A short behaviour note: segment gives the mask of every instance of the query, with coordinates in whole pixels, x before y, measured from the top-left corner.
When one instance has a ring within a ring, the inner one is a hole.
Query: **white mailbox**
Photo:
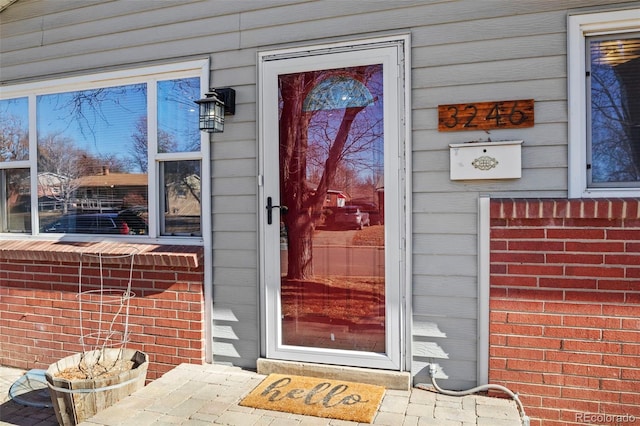
[[[473,142],[454,144],[450,144],[450,180],[458,180],[499,179],[513,179],[521,177],[521,147],[523,140],[517,141]]]

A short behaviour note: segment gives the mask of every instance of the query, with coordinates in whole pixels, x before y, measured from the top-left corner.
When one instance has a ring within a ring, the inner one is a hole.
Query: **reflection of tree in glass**
[[[339,158],[331,189],[340,189],[355,198],[364,198],[373,197],[376,184],[383,174],[383,168],[382,164],[383,154],[382,117],[375,108],[364,108],[352,125],[350,135]],[[338,112],[334,110],[326,111],[316,111],[309,125],[308,169],[307,179],[314,184],[321,180],[325,166],[334,138],[338,131],[336,116]],[[381,92],[381,88],[377,88],[371,82],[372,92]]]
[[[116,172],[124,170],[125,166],[115,154],[110,154],[100,157],[95,156],[84,150],[77,148],[74,141],[70,138],[55,134],[50,134],[38,139],[38,188],[40,194],[62,202],[63,208],[63,213],[67,213],[73,196],[81,184],[80,177],[100,174],[106,169]]]
[[[39,194],[61,201],[63,208],[63,213],[67,213],[71,202],[71,196],[79,187],[78,178],[87,174],[88,162],[88,154],[76,148],[73,140],[57,135],[49,135],[38,141],[38,190]]]
[[[200,78],[192,77],[158,82],[158,138],[163,134],[175,141],[175,145],[163,145],[159,139],[158,152],[195,152],[200,150],[200,141],[201,135],[198,124],[198,112],[194,101],[200,98]]]
[[[146,84],[135,84],[133,85],[102,88],[67,93],[68,96],[56,96],[53,109],[64,114],[58,118],[60,122],[67,123],[65,130],[75,124],[83,137],[91,136],[95,142],[98,121],[108,124],[115,124],[110,122],[110,115],[108,108],[116,107],[132,114],[138,114],[140,111],[129,109],[126,102],[121,101],[133,94],[139,93],[145,96],[147,92]]]
[[[143,173],[148,173],[148,136],[147,117],[142,115],[136,123],[135,130],[131,137],[133,142],[130,152],[135,167]],[[170,134],[162,130],[158,130],[158,152],[175,152],[177,144]]]
[[[640,181],[640,104],[637,87],[640,82],[640,61],[636,59],[614,66],[606,63],[598,58],[599,50],[594,49],[592,58],[591,81],[591,104],[592,178],[593,182],[627,182]]]
[[[28,159],[28,128],[18,116],[3,113],[0,117],[0,161],[19,161]]]
[[[381,103],[369,102],[340,109],[336,108],[305,110],[303,106],[307,95],[319,84],[333,77],[340,77],[334,81],[341,82],[351,79],[364,84],[370,91],[375,101],[380,101],[382,94],[382,67],[377,65],[342,69],[314,71],[280,76],[279,82],[280,96],[280,160],[281,204],[288,207],[287,213],[280,216],[287,230],[288,242],[288,265],[287,278],[296,279],[313,277],[312,246],[313,214],[321,211],[327,191],[333,188],[339,175],[347,175],[350,170],[359,175],[366,169],[381,173],[382,127]],[[350,93],[341,93],[344,99],[349,99]]]

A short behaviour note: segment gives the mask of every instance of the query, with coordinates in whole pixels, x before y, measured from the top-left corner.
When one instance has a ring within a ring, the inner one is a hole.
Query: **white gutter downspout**
[[[477,324],[478,328],[477,355],[477,381],[478,385],[483,385],[488,384],[489,356],[489,327],[490,275],[490,197],[486,195],[481,195],[478,200],[478,283],[478,315]]]

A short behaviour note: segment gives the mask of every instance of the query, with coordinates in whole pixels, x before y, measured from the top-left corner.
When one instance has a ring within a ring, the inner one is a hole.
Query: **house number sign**
[[[438,105],[438,131],[479,130],[484,130],[510,128],[519,128],[532,127],[534,123],[534,99],[517,100],[482,102],[475,103]]]

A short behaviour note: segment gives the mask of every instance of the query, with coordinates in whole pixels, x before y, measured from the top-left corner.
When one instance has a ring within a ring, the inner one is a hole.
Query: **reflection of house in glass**
[[[146,206],[148,202],[148,174],[112,173],[106,166],[100,174],[80,177],[73,182],[74,193],[71,198],[72,207],[78,210],[86,212],[95,211],[116,211],[133,206]],[[181,179],[166,181],[165,200],[168,213],[178,215],[200,215],[200,190],[201,186],[200,177],[196,174],[191,174]],[[39,178],[39,197],[54,199],[58,198],[61,194],[64,178],[52,173],[40,173]]]
[[[48,172],[38,173],[38,197],[56,196],[60,195],[63,182],[65,179],[64,177],[54,173]]]
[[[64,177],[55,173],[48,172],[38,173],[38,198],[39,210],[53,210],[62,209],[62,203],[60,197],[65,179]],[[25,178],[27,187],[29,178]]]
[[[38,190],[39,210],[62,210],[66,198],[69,209],[81,211],[116,211],[130,205],[147,205],[147,174],[110,173],[108,168],[104,168],[101,174],[81,177],[69,182],[67,178],[56,173],[44,172],[38,174]],[[72,194],[63,194],[69,190]]]
[[[147,200],[148,196],[147,191],[148,179],[147,174],[111,173],[108,167],[104,167],[101,174],[81,177],[76,180],[74,186],[76,187],[74,199],[77,209],[83,211],[117,211],[129,206],[138,205],[147,205]]]
[[[335,209],[341,209],[351,205],[360,207],[361,211],[366,212],[370,215],[372,224],[381,225],[384,223],[384,186],[381,178],[375,188],[375,194],[371,197],[363,197],[353,198],[346,191],[332,189],[328,190],[324,199],[322,207],[322,213],[316,213],[315,218],[315,225],[331,225],[333,219],[332,215],[335,214]]]
[[[323,203],[323,207],[344,207],[348,199],[348,195],[342,191],[336,190],[328,190],[325,199]]]
[[[344,207],[347,205],[356,205],[362,207],[362,210],[368,212],[372,217],[372,224],[384,224],[384,182],[382,178],[379,178],[375,186],[375,194],[372,196],[352,197],[344,191],[336,190],[328,190],[324,201],[323,208],[340,207],[338,208]]]
[[[186,216],[200,216],[200,208],[201,177],[195,174],[191,174],[179,180],[168,182],[165,190],[166,204],[166,212],[171,215]]]
[[[114,173],[104,166],[100,174],[80,177],[69,182],[65,177],[51,173],[40,173],[39,178],[39,211],[57,214],[69,214],[118,212],[123,215],[132,212],[133,216],[143,216],[145,221],[141,233],[146,234],[146,220],[148,208],[148,174]],[[164,174],[164,192],[162,202],[164,217],[163,234],[183,234],[200,235],[201,193],[201,177],[196,173],[180,174],[170,170]],[[45,223],[51,222],[51,217],[48,213],[40,219]]]
[[[129,206],[147,204],[147,174],[123,173],[111,173],[106,166],[100,175],[84,176],[76,179],[75,185],[77,189],[75,192],[76,208],[82,211],[116,211]]]

